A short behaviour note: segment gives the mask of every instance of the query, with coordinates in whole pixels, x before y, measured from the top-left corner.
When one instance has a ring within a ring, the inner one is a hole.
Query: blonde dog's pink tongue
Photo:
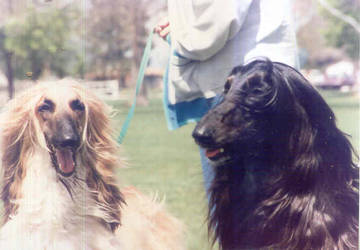
[[[68,174],[74,171],[75,165],[73,158],[73,154],[71,150],[69,149],[60,149],[62,150],[57,149],[56,151],[56,155],[59,166],[60,169],[63,173]]]

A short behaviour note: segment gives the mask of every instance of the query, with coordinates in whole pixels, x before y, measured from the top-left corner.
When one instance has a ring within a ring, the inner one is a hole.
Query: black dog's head
[[[284,64],[257,60],[246,65],[234,68],[225,85],[222,101],[205,115],[193,131],[193,136],[197,144],[206,149],[206,155],[212,162],[215,169],[215,176],[210,189],[209,228],[213,230],[223,249],[240,249],[239,246],[259,249],[265,246],[274,246],[274,249],[307,249],[306,244],[311,241],[311,249],[331,249],[326,244],[351,245],[347,242],[357,242],[358,184],[358,171],[353,161],[353,149],[347,137],[337,128],[333,112],[320,95],[298,71]],[[316,214],[327,214],[322,217]]]
[[[341,131],[337,129],[333,112],[320,95],[313,87],[298,71],[287,65],[266,60],[256,60],[246,65],[234,68],[225,84],[222,102],[207,113],[197,125],[193,132],[193,136],[197,144],[206,149],[206,155],[216,166],[228,161],[234,161],[245,158],[263,158],[269,162],[280,166],[299,165],[309,165],[325,163],[330,166],[344,164],[344,159],[351,161],[344,165],[351,165],[352,153],[351,145]]]
[[[296,71],[285,65],[266,61],[255,61],[245,66],[240,66],[233,69],[224,87],[223,101],[208,113],[198,124],[193,132],[193,136],[195,140],[201,147],[205,148],[207,157],[215,163],[223,162],[231,157],[232,161],[236,157],[263,151],[265,145],[289,134],[290,126],[287,124],[295,122],[295,114],[293,114],[296,103],[294,90],[289,81],[304,81]],[[285,72],[288,74],[287,78],[283,76]]]

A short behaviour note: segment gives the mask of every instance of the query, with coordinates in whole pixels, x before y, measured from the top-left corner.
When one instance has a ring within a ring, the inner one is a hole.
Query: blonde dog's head
[[[17,211],[16,203],[10,202],[21,197],[21,184],[27,170],[27,160],[34,152],[35,148],[40,148],[47,151],[50,156],[51,164],[59,179],[65,186],[71,195],[70,182],[78,177],[77,173],[81,168],[85,168],[87,186],[92,192],[96,201],[101,204],[110,219],[106,221],[113,231],[120,224],[120,206],[123,201],[122,196],[115,184],[114,169],[119,164],[117,155],[118,147],[113,138],[110,126],[109,115],[110,109],[94,95],[74,81],[70,80],[64,80],[54,83],[41,83],[25,91],[7,104],[3,112],[1,125],[2,129],[1,134],[2,168],[3,172],[2,181],[2,197],[5,207],[5,221]]]

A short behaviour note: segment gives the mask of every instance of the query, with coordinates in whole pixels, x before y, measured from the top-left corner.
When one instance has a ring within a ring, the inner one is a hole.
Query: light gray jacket
[[[233,67],[260,57],[266,57],[274,61],[282,62],[297,67],[296,50],[296,40],[291,17],[291,0],[168,0],[172,50],[177,52],[170,57],[168,99],[170,104],[193,100],[201,97],[210,98],[221,92],[227,77]]]

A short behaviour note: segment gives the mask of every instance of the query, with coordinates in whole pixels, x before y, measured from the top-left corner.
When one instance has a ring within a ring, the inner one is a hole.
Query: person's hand
[[[156,26],[154,29],[154,33],[157,33],[159,36],[165,40],[166,40],[167,35],[170,33],[170,28],[169,21],[168,17],[166,17],[162,19],[161,20]]]

